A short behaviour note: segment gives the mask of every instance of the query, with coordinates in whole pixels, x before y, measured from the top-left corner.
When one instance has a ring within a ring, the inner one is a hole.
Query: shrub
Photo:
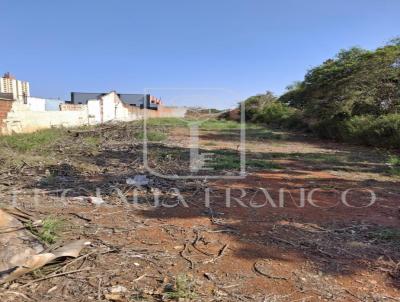
[[[381,116],[374,121],[373,126],[371,130],[371,135],[368,141],[370,145],[384,146],[392,148],[400,148],[400,114],[390,114]]]
[[[328,120],[323,120],[314,125],[313,125],[312,129],[313,131],[318,137],[326,139],[333,139],[341,141],[344,141],[348,139],[344,139],[350,137],[350,135],[347,128],[346,121],[331,119],[326,119]]]
[[[346,120],[339,120],[331,119],[322,121],[315,125],[313,129],[319,137],[326,138],[331,138],[344,141],[372,146],[391,148],[400,148],[400,114],[390,114],[377,117],[371,115],[359,116],[355,116]]]
[[[265,123],[270,124],[281,124],[282,122],[290,117],[293,111],[293,109],[288,107],[281,103],[277,102],[271,102],[267,104],[256,113],[255,118],[256,121]]]
[[[250,121],[252,122],[256,121],[256,118],[259,112],[268,104],[272,102],[276,102],[277,99],[272,92],[267,91],[266,94],[262,94],[253,96],[246,99],[244,103],[245,105],[245,117],[246,121]]]
[[[302,116],[300,111],[294,108],[292,108],[278,101],[273,101],[275,102],[270,102],[265,105],[259,111],[255,116],[254,119],[257,122],[275,126],[296,129],[305,128],[307,124],[303,121]]]

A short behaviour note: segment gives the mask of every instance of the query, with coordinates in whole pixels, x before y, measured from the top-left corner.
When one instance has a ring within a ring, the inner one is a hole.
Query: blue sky
[[[338,50],[352,46],[359,46],[371,49],[382,45],[392,38],[400,34],[400,0],[282,0],[278,1],[258,0],[205,0],[199,1],[177,0],[122,0],[114,1],[92,0],[66,0],[62,1],[46,0],[0,0],[1,39],[0,56],[0,72],[10,71],[20,79],[31,81],[31,93],[36,96],[69,98],[70,91],[86,91],[90,92],[115,90],[125,93],[143,92],[145,88],[161,88],[153,91],[166,102],[175,103],[174,94],[180,94],[179,100],[184,100],[183,93],[174,88],[208,88],[208,90],[194,90],[187,93],[187,102],[191,105],[222,107],[234,106],[238,100],[269,90],[279,94],[293,81],[302,79],[308,69],[335,55]],[[226,94],[221,88],[229,90]]]

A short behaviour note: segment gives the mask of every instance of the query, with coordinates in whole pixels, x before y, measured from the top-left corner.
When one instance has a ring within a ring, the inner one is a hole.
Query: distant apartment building
[[[15,100],[20,100],[26,102],[27,97],[31,96],[30,95],[30,89],[29,82],[23,81],[18,80],[9,73],[5,73],[3,77],[0,78],[0,93],[11,94]]]

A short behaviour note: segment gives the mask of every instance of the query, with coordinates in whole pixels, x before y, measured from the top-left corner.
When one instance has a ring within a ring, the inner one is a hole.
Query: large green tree
[[[250,97],[246,100],[245,101],[244,106],[245,104],[245,117],[247,121],[254,121],[260,112],[268,103],[277,101],[277,97],[271,92],[267,90],[265,94],[260,94]]]
[[[374,51],[370,51],[355,47],[347,50],[340,51],[335,58],[327,60],[323,64],[308,71],[303,81],[290,86],[288,90],[279,100],[290,105],[304,110],[307,117],[319,120],[333,119],[343,120],[356,115],[377,115],[400,112],[400,39],[394,39],[389,44]]]

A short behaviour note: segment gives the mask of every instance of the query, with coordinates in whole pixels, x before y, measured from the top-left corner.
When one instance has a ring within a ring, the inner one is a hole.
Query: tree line
[[[261,95],[252,96],[245,101],[245,114],[247,121],[266,124],[279,127],[309,131],[314,133],[321,137],[380,147],[400,148],[400,38],[395,38],[384,46],[373,50],[366,50],[358,47],[342,50],[333,58],[327,60],[320,65],[308,71],[303,80],[288,86],[286,92],[278,97],[269,92]]]

